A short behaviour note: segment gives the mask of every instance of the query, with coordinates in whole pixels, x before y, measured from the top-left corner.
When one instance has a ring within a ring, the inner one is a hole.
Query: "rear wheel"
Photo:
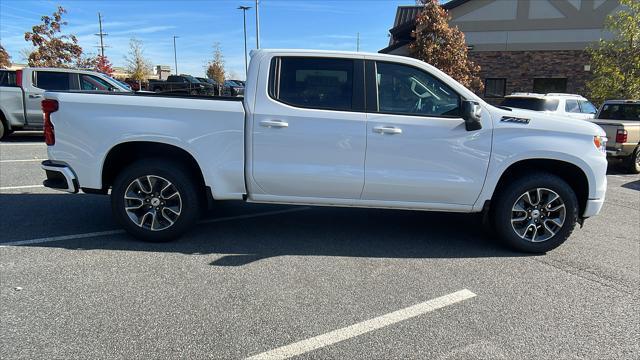
[[[496,231],[503,242],[516,250],[535,253],[542,253],[552,250],[565,242],[572,232],[578,219],[578,203],[576,195],[570,186],[562,179],[552,174],[542,173],[536,173],[530,176],[518,178],[505,187],[497,196],[493,214],[493,220]]]
[[[123,170],[114,181],[111,197],[112,211],[116,219],[124,228],[127,232],[140,239],[152,242],[163,242],[177,238],[189,230],[197,222],[200,207],[197,187],[197,183],[186,168],[178,164],[154,159],[148,159],[137,162]]]
[[[640,146],[636,147],[633,153],[626,160],[625,158],[626,163],[626,167],[629,172],[633,174],[639,174],[640,172]]]

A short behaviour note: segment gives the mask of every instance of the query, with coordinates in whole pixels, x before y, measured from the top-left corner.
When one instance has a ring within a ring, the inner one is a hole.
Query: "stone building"
[[[498,102],[507,94],[515,92],[535,92],[539,93],[558,92],[584,94],[586,81],[591,77],[589,59],[585,52],[586,48],[600,39],[610,37],[603,29],[605,18],[620,7],[618,0],[452,0],[442,5],[452,17],[450,24],[464,32],[471,59],[481,67],[481,77],[485,85],[484,94],[479,94],[491,102]],[[393,27],[390,31],[390,45],[379,52],[409,56],[408,46],[411,42],[411,31],[415,29],[415,19],[421,10],[421,6],[399,6]]]

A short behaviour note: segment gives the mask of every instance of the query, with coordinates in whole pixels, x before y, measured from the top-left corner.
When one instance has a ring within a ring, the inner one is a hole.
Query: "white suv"
[[[549,112],[560,115],[581,119],[590,119],[594,118],[597,108],[585,98],[579,95],[574,94],[554,93],[541,94],[535,93],[515,93],[506,96],[501,105],[507,107]]]

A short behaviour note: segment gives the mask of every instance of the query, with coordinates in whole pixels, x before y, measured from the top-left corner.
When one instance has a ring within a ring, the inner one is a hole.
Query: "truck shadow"
[[[640,180],[635,180],[637,181],[632,181],[621,185],[621,187],[638,191],[640,191]]]
[[[523,256],[523,254],[510,251],[485,235],[479,215],[367,209],[333,208],[320,207],[302,208],[287,206],[248,204],[236,202],[221,202],[207,215],[207,219],[221,219],[212,223],[200,224],[178,241],[166,243],[144,243],[124,234],[89,237],[27,245],[42,248],[61,248],[75,250],[99,250],[169,252],[196,255],[213,255],[210,266],[241,266],[263,259],[280,256],[323,256],[389,258],[466,258]],[[12,217],[4,220],[1,230],[3,242],[117,229],[110,215],[108,198],[103,196],[54,194],[0,194],[0,211],[7,213],[9,208],[13,209]],[[38,222],[24,224],[29,230],[9,228],[13,224],[28,215],[32,219],[42,219]],[[263,214],[285,209],[298,209],[287,213]],[[59,215],[52,214],[51,209],[64,209]]]

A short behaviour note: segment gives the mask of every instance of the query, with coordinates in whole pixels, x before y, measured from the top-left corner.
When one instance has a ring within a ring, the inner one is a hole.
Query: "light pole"
[[[256,45],[257,49],[260,49],[260,38],[259,19],[259,0],[255,0],[256,16]]]
[[[177,59],[176,42],[176,38],[178,38],[179,37],[174,35],[173,38],[174,56],[175,71],[175,75],[178,75]]]
[[[247,42],[246,21],[246,11],[250,9],[252,7],[244,6],[239,6],[238,9],[243,11],[243,16],[244,36],[244,48],[245,68],[245,76],[248,72],[247,49]]]

